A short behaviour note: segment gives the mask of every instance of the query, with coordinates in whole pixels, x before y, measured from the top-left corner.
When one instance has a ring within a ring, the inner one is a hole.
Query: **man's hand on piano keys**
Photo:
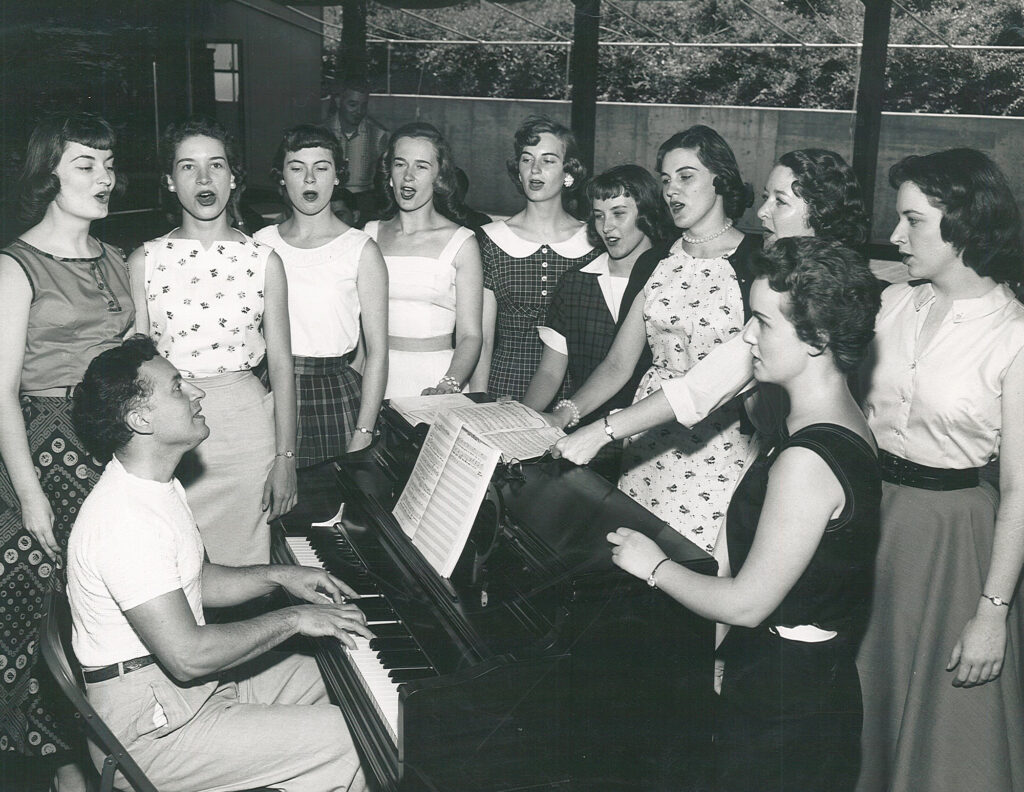
[[[299,634],[309,637],[334,637],[350,649],[358,647],[350,634],[354,633],[370,639],[375,637],[365,624],[365,615],[353,604],[331,604],[317,605],[298,605],[291,608],[297,619],[296,630]]]
[[[343,604],[360,596],[342,581],[325,570],[306,566],[288,565],[272,565],[271,569],[275,582],[296,598],[318,605],[327,602]]]

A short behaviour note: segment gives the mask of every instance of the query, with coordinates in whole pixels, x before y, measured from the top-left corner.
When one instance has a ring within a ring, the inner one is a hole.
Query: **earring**
[[[176,188],[172,185],[174,184],[169,184],[168,187],[169,192],[173,192],[172,193],[176,191]]]
[[[231,181],[229,187],[230,190],[234,190],[236,189],[236,185],[234,181]]]
[[[571,188],[574,183],[574,179],[572,175],[567,173],[563,179],[563,186],[566,188]]]

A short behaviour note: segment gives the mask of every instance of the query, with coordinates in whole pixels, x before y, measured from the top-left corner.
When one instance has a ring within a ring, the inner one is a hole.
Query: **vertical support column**
[[[869,218],[872,216],[881,124],[882,103],[885,86],[885,79],[892,4],[891,0],[864,0],[865,8],[864,30],[855,103],[855,122],[852,166],[861,184]]]
[[[581,148],[582,159],[589,173],[593,173],[595,144],[600,0],[574,0],[575,9],[574,20],[574,36],[571,55],[572,92],[571,97],[571,125]]]
[[[366,17],[367,13],[366,0],[342,0],[342,22],[341,43],[338,61],[339,77],[359,80],[367,78],[368,60],[366,43],[367,33]]]

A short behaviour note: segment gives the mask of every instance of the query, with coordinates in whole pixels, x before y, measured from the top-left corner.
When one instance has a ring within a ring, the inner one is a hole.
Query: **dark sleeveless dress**
[[[763,451],[747,472],[733,496],[727,515],[728,548],[734,576],[742,568],[752,545],[765,498],[771,466],[785,448],[797,446],[815,451],[829,466],[843,487],[846,502],[841,516],[830,521],[809,565],[774,613],[756,628],[732,627],[719,651],[725,663],[716,763],[719,790],[733,792],[790,790],[800,792],[853,790],[858,775],[862,710],[861,691],[854,660],[870,608],[874,559],[878,544],[881,485],[875,454],[867,443],[852,431],[832,424],[813,424]],[[781,638],[773,627],[807,625],[838,633],[830,640],[814,643]]]

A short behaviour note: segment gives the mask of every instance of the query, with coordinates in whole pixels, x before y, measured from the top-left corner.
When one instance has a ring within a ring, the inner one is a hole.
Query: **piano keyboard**
[[[399,686],[403,681],[436,675],[428,660],[381,593],[361,592],[356,603],[367,617],[367,625],[376,637],[369,639],[353,634],[357,649],[351,650],[338,642],[359,675],[362,685],[375,707],[380,718],[386,725],[392,740],[397,747],[399,699]],[[299,565],[320,569],[327,569],[309,540],[301,536],[286,536],[286,544]]]

